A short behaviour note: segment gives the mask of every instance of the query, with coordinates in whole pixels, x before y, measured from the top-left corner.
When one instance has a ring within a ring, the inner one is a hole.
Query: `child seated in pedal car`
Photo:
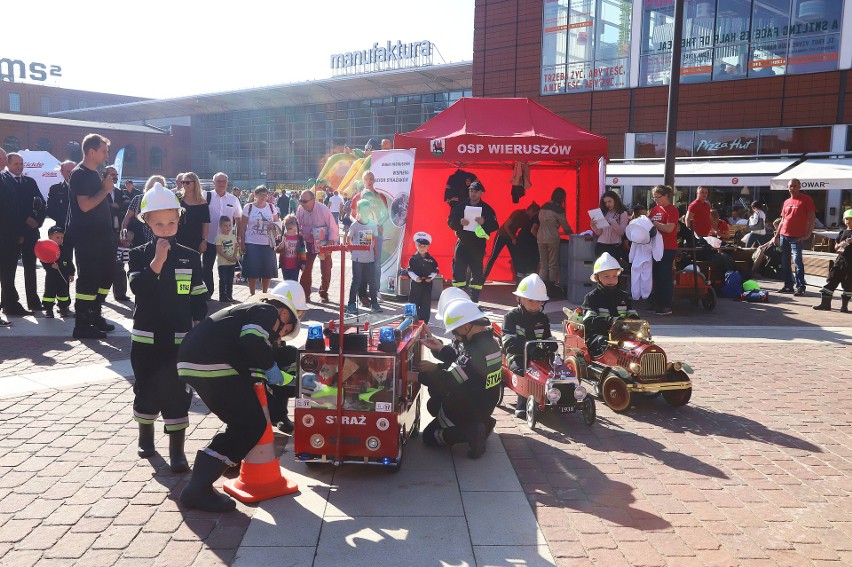
[[[525,353],[526,343],[531,340],[540,340],[552,338],[549,319],[542,311],[545,302],[549,300],[544,282],[538,274],[531,274],[520,281],[514,294],[518,297],[518,306],[507,313],[504,318],[501,339],[501,348],[506,357],[507,365],[512,372],[519,375],[525,375]],[[556,344],[540,344],[529,351],[530,360],[546,358],[556,349]],[[516,403],[515,416],[524,419],[526,418],[526,399],[518,394]]]
[[[598,285],[585,296],[582,306],[583,312],[583,324],[585,328],[585,338],[589,353],[593,358],[601,356],[606,350],[610,327],[618,318],[638,318],[638,314],[632,307],[631,295],[618,286],[619,276],[622,270],[621,266],[615,258],[608,253],[604,253],[595,262],[593,272],[590,279]]]

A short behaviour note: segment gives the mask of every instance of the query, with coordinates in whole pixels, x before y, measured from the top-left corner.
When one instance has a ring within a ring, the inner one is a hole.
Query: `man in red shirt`
[[[805,276],[802,252],[803,243],[812,235],[816,220],[814,204],[810,196],[801,193],[801,187],[800,180],[793,178],[788,181],[788,190],[791,196],[783,204],[780,224],[773,240],[773,244],[781,246],[782,256],[782,268],[784,276],[784,285],[779,293],[792,293],[796,296],[803,296],[805,292]],[[795,281],[795,289],[790,257],[796,264]]]
[[[657,185],[652,190],[652,195],[656,204],[649,213],[649,217],[663,238],[664,248],[663,256],[660,261],[654,260],[652,270],[652,293],[649,299],[656,307],[656,315],[670,315],[672,311],[671,307],[673,291],[673,265],[677,250],[677,239],[679,216],[678,209],[671,204],[673,189],[666,185]]]
[[[708,236],[711,230],[711,220],[710,215],[711,205],[707,200],[709,193],[709,189],[705,186],[699,186],[697,189],[697,198],[689,204],[685,218],[685,224],[695,232],[700,237]]]

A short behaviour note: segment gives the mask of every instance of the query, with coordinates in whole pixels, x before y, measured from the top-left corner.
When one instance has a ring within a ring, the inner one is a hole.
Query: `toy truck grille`
[[[642,355],[640,359],[640,377],[645,380],[661,380],[666,374],[666,368],[667,364],[666,355],[660,352],[647,352]]]

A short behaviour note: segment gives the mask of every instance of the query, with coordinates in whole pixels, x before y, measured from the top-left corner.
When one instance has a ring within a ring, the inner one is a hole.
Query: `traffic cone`
[[[280,467],[274,444],[274,437],[271,424],[264,385],[256,382],[254,389],[263,409],[267,423],[266,430],[258,443],[249,453],[242,462],[239,477],[235,479],[226,481],[223,486],[224,491],[244,503],[254,503],[299,491],[298,485],[284,478],[284,469]]]

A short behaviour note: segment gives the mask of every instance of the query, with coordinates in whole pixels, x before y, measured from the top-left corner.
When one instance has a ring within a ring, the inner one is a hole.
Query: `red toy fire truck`
[[[416,312],[408,306],[404,315],[374,321],[343,317],[343,302],[341,297],[340,318],[323,326],[317,325],[310,328],[306,345],[300,354],[298,369],[298,393],[295,403],[294,451],[296,460],[308,463],[330,463],[336,466],[345,463],[379,465],[398,470],[402,464],[403,444],[420,430],[420,388],[416,373],[422,351],[419,340],[425,326],[423,322],[416,319]],[[347,251],[356,247],[336,246],[322,249]]]

